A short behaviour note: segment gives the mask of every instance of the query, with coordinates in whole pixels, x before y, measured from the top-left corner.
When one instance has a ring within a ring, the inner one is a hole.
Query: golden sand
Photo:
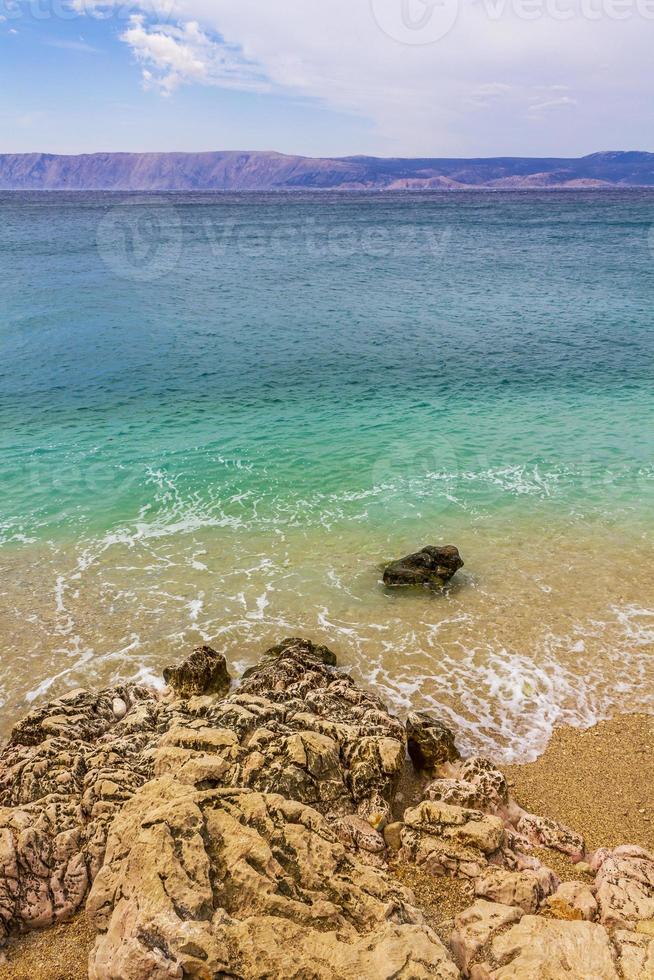
[[[64,923],[47,930],[35,932],[12,939],[4,951],[6,958],[5,964],[0,966],[0,980],[86,980],[88,956],[96,935],[88,924],[85,915],[81,914],[69,923]]]
[[[589,851],[601,846],[613,847],[622,844],[636,844],[654,851],[654,715],[627,715],[603,722],[584,732],[567,727],[556,731],[546,751],[536,762],[524,765],[503,767],[511,786],[511,794],[525,809],[546,815],[570,826],[585,836]]]

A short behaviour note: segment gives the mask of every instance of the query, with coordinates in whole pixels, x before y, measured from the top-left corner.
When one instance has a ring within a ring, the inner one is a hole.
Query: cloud
[[[142,74],[146,86],[158,88],[163,95],[169,95],[180,85],[186,83],[198,83],[245,90],[266,91],[269,87],[264,76],[236,50],[227,45],[220,38],[211,38],[201,29],[196,21],[189,21],[178,26],[160,23],[148,25],[143,15],[133,15],[121,37],[129,46],[137,59],[143,65]]]
[[[378,152],[439,155],[485,152],[588,152],[613,140],[617,148],[632,142],[642,144],[651,132],[651,106],[654,95],[654,78],[650,70],[652,21],[643,14],[649,0],[621,0],[624,20],[611,16],[611,0],[424,0],[244,0],[159,0],[134,0],[141,8],[121,34],[143,67],[145,82],[168,96],[184,83],[271,92],[315,100],[318,105],[359,117],[369,131],[372,125]],[[87,12],[108,13],[112,4],[95,0],[77,0]],[[562,130],[560,110],[576,103],[575,126]],[[529,120],[535,114],[540,118],[537,132]]]

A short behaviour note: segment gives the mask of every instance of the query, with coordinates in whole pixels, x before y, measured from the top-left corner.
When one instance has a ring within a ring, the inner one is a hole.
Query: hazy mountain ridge
[[[21,154],[0,154],[0,190],[119,190],[123,191],[244,190],[260,191],[301,189],[366,190],[506,188],[604,187],[608,188],[654,186],[654,153],[617,151],[596,153],[578,159],[508,157],[469,159],[348,157],[342,158],[316,158],[286,155],[274,152],[219,151],[199,153],[99,153],[70,156],[43,153]]]

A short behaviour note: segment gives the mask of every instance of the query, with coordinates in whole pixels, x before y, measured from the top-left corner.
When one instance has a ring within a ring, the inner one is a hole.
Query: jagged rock
[[[428,546],[418,552],[391,563],[385,569],[383,575],[384,584],[388,586],[420,586],[432,588],[442,588],[464,564],[457,548],[453,546],[438,547],[434,546]]]
[[[152,694],[133,685],[109,690],[96,695],[77,690],[29,714],[14,730],[0,758],[0,939],[12,928],[42,928],[71,916],[79,909],[102,862],[108,826],[126,799],[152,775],[152,763],[144,750],[150,746],[155,736],[152,711],[155,701]],[[142,720],[136,733],[115,717],[114,704],[118,699]]]
[[[581,920],[592,921],[596,918],[598,907],[595,897],[588,884],[578,881],[562,883],[553,895],[548,898],[547,905],[550,912],[556,918],[572,920]]]
[[[416,807],[407,810],[404,815],[405,824],[401,833],[402,847],[400,857],[414,862],[434,875],[454,873],[469,877],[477,877],[486,866],[488,856],[498,851],[504,841],[504,828],[501,819],[480,812],[452,806],[434,801],[424,801]]]
[[[195,649],[191,655],[180,665],[166,667],[163,672],[164,680],[172,689],[178,697],[187,699],[199,695],[214,694],[218,696],[226,695],[229,691],[231,680],[224,656],[208,646],[203,646]]]
[[[508,787],[504,775],[488,760],[481,757],[474,757],[452,767],[458,778],[444,778],[433,781],[426,787],[424,796],[428,799],[439,800],[446,803],[487,811],[494,812],[508,804]]]
[[[90,959],[90,980],[166,980],[170,978],[230,976],[303,978],[432,977],[454,980],[459,975],[443,946],[411,903],[411,894],[391,881],[386,874],[363,863],[340,843],[326,819],[315,810],[277,795],[233,789],[202,790],[168,776],[145,785],[124,808],[114,822],[103,867],[94,884],[86,909],[93,925],[101,932]]]
[[[560,851],[575,859],[581,859],[585,852],[585,843],[583,837],[571,829],[550,819],[532,814],[524,813],[517,824],[517,831],[521,834],[535,846],[552,848]]]
[[[565,980],[619,980],[614,957],[614,952],[607,931],[599,925],[587,922],[558,921],[537,916],[525,915],[518,924],[493,940],[488,961],[473,967],[470,973],[471,980]]]
[[[475,880],[475,894],[496,903],[517,907],[528,913],[536,913],[547,897],[555,891],[559,884],[559,879],[548,869],[544,867],[537,870],[510,871],[497,867],[489,867]]]
[[[71,915],[81,904],[103,861],[108,829],[117,813],[145,782],[168,775],[184,786],[211,788],[240,787],[243,791],[274,792],[322,811],[333,823],[352,814],[362,819],[350,822],[351,841],[369,861],[381,860],[383,840],[371,827],[381,829],[390,815],[390,802],[405,756],[405,730],[378,699],[358,689],[350,677],[332,668],[333,655],[302,640],[283,643],[230,697],[202,696],[167,702],[138,687],[120,687],[94,695],[79,690],[30,714],[14,731],[9,744],[0,755],[0,816],[0,939],[9,928],[43,926]],[[377,851],[362,847],[363,840],[376,841]]]
[[[613,935],[613,941],[618,953],[618,965],[625,980],[651,980],[654,976],[654,939],[649,937],[625,930],[618,930]]]
[[[654,919],[654,855],[644,849],[633,846],[621,846],[610,852],[603,852],[602,859],[595,881],[597,901],[599,905],[601,921],[607,925],[630,928],[635,927],[638,922]]]
[[[207,980],[219,977],[313,980],[379,978],[456,980],[459,971],[387,864],[410,860],[429,872],[474,879],[476,892],[497,901],[478,901],[456,920],[452,943],[462,971],[474,979],[601,980],[621,974],[623,980],[653,977],[654,856],[634,846],[598,851],[591,857],[602,924],[619,929],[612,947],[608,928],[587,922],[597,914],[593,891],[581,882],[567,882],[550,895],[559,881],[528,852],[533,844],[555,847],[576,857],[583,851],[583,840],[567,828],[523,811],[509,798],[505,777],[486,759],[459,760],[452,733],[426,712],[412,716],[408,727],[414,760],[440,777],[427,787],[427,799],[389,825],[396,783],[405,762],[407,730],[377,697],[358,688],[329,649],[294,637],[272,648],[229,695],[219,655],[202,649],[168,675],[185,697],[165,696],[129,684],[94,695],[78,690],[30,713],[0,752],[0,943],[10,931],[44,927],[72,916],[84,903],[99,934],[90,962],[91,980]],[[523,914],[541,908],[544,917]]]
[[[254,790],[279,792],[337,817],[356,812],[379,830],[390,817],[390,803],[405,756],[405,732],[400,722],[389,714],[380,700],[356,687],[351,678],[335,669],[307,641],[290,640],[276,648],[274,657],[268,654],[260,666],[250,671],[238,691],[221,700],[201,705],[201,717],[173,726],[161,740],[154,757],[156,775],[174,773],[184,779],[184,767],[192,766],[191,779],[196,779],[195,767],[203,765],[206,779],[216,785],[249,787]]]
[[[450,938],[450,946],[456,963],[467,977],[470,965],[477,954],[488,942],[495,933],[509,925],[519,922],[523,914],[521,909],[478,899],[474,904],[455,917],[455,927]]]
[[[456,760],[460,758],[460,753],[456,747],[453,734],[443,723],[427,710],[409,713],[406,724],[409,754],[416,769],[433,772],[442,764]]]
[[[120,698],[128,704],[141,698],[151,698],[151,692],[132,686],[128,688],[118,688],[95,694],[80,689],[69,692],[55,701],[33,710],[13,728],[9,738],[9,746],[39,746],[47,740],[58,736],[68,741],[93,742],[109,731],[117,720],[113,712],[113,698]]]
[[[296,637],[285,639],[278,644],[268,649],[256,665],[247,669],[242,676],[243,681],[257,674],[264,683],[264,689],[267,694],[271,688],[265,688],[265,683],[271,673],[275,675],[275,680],[278,685],[289,672],[296,680],[299,672],[306,672],[308,662],[313,661],[316,665],[337,666],[337,657],[329,648],[323,645],[316,645],[312,641]],[[282,677],[279,672],[280,666],[277,662],[283,659],[284,663]]]

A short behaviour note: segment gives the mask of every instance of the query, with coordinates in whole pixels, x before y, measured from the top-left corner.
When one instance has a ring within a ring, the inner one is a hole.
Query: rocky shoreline
[[[131,684],[94,694],[79,690],[35,711],[15,727],[0,756],[0,936],[3,942],[18,932],[51,927],[84,911],[95,936],[87,973],[92,980],[169,980],[173,978],[422,978],[493,980],[566,977],[635,980],[654,977],[654,855],[632,844],[589,849],[574,829],[518,806],[505,777],[488,759],[460,758],[454,735],[433,716],[415,712],[402,724],[376,696],[357,687],[328,648],[292,638],[274,648],[234,686],[223,657],[205,646],[165,673],[169,689],[165,696]],[[406,883],[414,876],[458,888],[467,907],[439,916],[438,930]]]

